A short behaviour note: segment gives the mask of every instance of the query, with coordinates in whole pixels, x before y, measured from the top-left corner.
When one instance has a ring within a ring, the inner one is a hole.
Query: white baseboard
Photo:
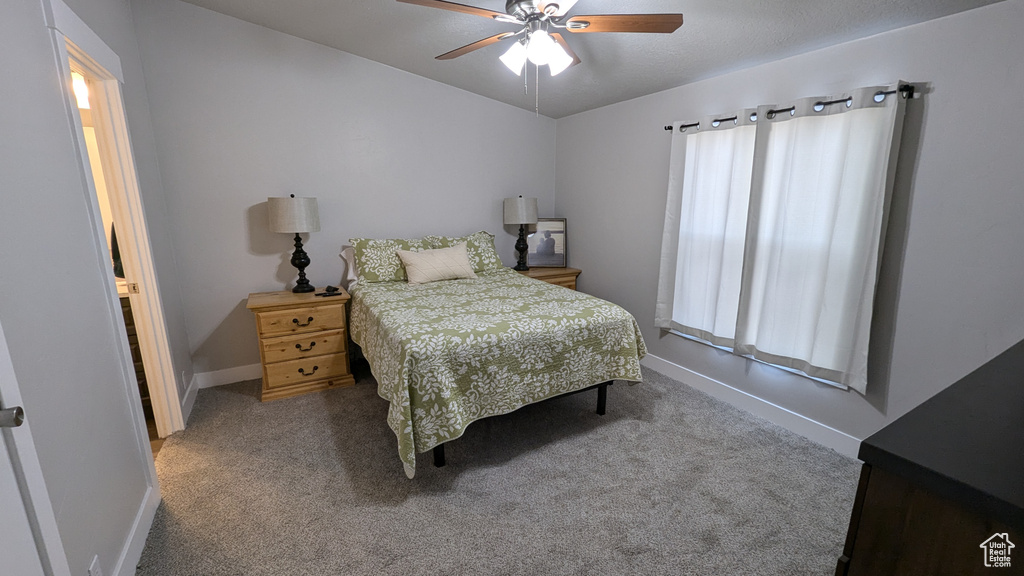
[[[181,410],[183,423],[187,423],[191,410],[193,409],[198,392],[199,386],[199,381],[194,373],[182,399],[182,403]]]
[[[656,356],[649,354],[642,359],[641,364],[647,367],[753,414],[852,458],[857,458],[861,440],[816,421],[699,373]]]
[[[131,576],[135,574],[160,501],[159,488],[152,485],[147,491],[135,518],[124,547],[111,573],[117,576]]]
[[[259,364],[248,365],[208,372],[199,373],[195,374],[193,379],[198,388],[206,388],[234,383],[249,380],[262,378],[262,366]]]

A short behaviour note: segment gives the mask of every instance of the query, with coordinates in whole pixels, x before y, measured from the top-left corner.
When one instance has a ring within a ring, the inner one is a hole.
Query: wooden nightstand
[[[526,271],[520,271],[521,274],[553,284],[576,290],[576,280],[581,271],[578,269],[565,267],[567,268],[532,268]]]
[[[346,309],[349,294],[342,289],[339,296],[317,297],[312,293],[297,294],[287,291],[249,294],[247,307],[255,313],[258,332],[263,370],[262,401],[288,397],[310,392],[355,384],[349,366]]]

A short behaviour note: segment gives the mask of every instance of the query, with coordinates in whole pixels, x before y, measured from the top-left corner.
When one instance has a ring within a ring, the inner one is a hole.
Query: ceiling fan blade
[[[474,42],[436,57],[439,60],[450,60],[484,47],[488,46],[508,37],[515,36],[517,32],[505,32]]]
[[[481,8],[459,4],[442,0],[397,0],[400,2],[452,11],[495,19],[508,19],[508,14],[498,12]]]
[[[573,63],[568,66],[571,67],[581,63],[580,59],[577,55],[571,48],[562,36],[558,33],[551,33],[550,36],[565,50],[567,54],[573,58]]]
[[[588,15],[574,16],[564,21],[568,31],[574,33],[617,32],[662,33],[672,33],[683,24],[683,14],[623,14],[621,15]]]

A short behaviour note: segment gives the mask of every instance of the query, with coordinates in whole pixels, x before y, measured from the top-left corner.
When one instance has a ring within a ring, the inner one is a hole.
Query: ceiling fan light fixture
[[[548,61],[548,65],[550,70],[551,76],[556,76],[570,66],[574,62],[574,58],[567,53],[562,46],[555,42],[550,52],[550,56]]]
[[[530,62],[538,66],[547,65],[555,49],[561,49],[546,30],[540,29],[530,32],[526,50],[526,54]]]
[[[503,64],[518,76],[521,75],[527,59],[527,48],[522,41],[515,41],[512,45],[500,58]]]
[[[436,57],[439,60],[450,60],[509,38],[523,36],[499,58],[516,76],[522,76],[527,60],[539,67],[547,64],[552,77],[581,61],[563,37],[561,32],[628,33],[649,33],[672,34],[683,24],[683,15],[679,13],[651,14],[598,14],[587,16],[567,16],[578,0],[505,0],[505,13],[444,0],[397,0],[402,2],[480,16],[499,22],[520,25],[519,31],[501,33],[466,45]],[[551,28],[557,29],[555,33],[548,33]]]

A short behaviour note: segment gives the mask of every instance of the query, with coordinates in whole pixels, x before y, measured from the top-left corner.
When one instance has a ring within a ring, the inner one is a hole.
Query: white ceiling
[[[998,0],[578,0],[569,15],[617,13],[684,13],[684,25],[672,35],[611,33],[562,34],[583,62],[553,78],[541,67],[539,109],[544,116],[558,118],[773,60],[994,3]],[[434,56],[516,27],[477,16],[385,0],[186,0],[190,3],[285,33],[319,43],[531,111],[535,108],[534,76],[531,69],[528,94],[524,94],[524,80],[508,71],[497,59],[508,46],[508,40],[447,61],[434,60]],[[463,3],[504,13],[505,0],[459,0]]]

